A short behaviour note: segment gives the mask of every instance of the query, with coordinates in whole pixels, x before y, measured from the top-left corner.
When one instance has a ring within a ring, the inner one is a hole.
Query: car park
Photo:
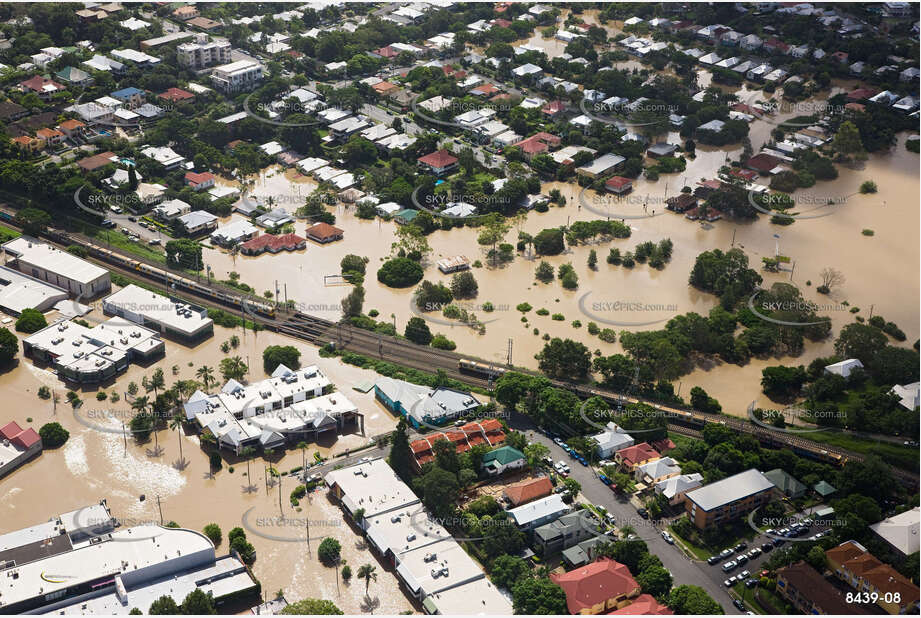
[[[664,540],[669,544],[674,544],[675,542],[673,537],[672,537],[668,531],[662,531],[661,535]]]
[[[790,531],[790,529],[785,527],[781,529],[776,532],[777,535],[782,537],[786,537]]]

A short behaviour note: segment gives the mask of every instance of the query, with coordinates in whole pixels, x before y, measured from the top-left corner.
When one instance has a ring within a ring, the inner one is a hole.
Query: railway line
[[[62,248],[77,244],[87,250],[88,257],[114,271],[130,277],[146,279],[158,286],[162,284],[169,294],[191,296],[206,306],[233,310],[264,328],[319,346],[333,343],[339,348],[426,372],[442,371],[448,376],[469,385],[489,389],[496,378],[508,370],[493,363],[471,360],[454,352],[420,346],[403,339],[356,328],[347,323],[338,323],[288,309],[212,281],[203,282],[157,264],[120,253],[108,247],[103,247],[83,236],[49,228],[44,233],[45,237]],[[743,419],[663,406],[650,401],[588,386],[557,380],[550,380],[554,386],[572,391],[583,399],[596,396],[613,403],[643,403],[654,406],[666,416],[669,429],[687,435],[700,436],[699,430],[709,423],[718,423],[739,432],[750,433],[765,446],[790,449],[799,454],[839,466],[848,461],[861,461],[866,458],[859,453],[826,445],[797,435],[766,430]],[[918,475],[906,470],[894,468],[893,473],[903,482],[915,488],[918,484]],[[514,370],[538,375],[535,371]]]

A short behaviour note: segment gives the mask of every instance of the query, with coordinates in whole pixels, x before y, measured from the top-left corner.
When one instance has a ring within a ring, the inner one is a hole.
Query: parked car
[[[715,555],[711,556],[707,559],[707,563],[712,566],[713,565],[720,561],[720,557]]]
[[[738,609],[741,611],[745,611],[745,606],[743,602],[739,599],[734,599],[733,601],[733,605]]]
[[[735,561],[729,561],[722,565],[722,570],[727,573],[732,570],[738,566],[738,563]]]
[[[756,547],[749,551],[749,553],[747,554],[750,559],[753,559],[761,555],[762,551],[761,549]]]
[[[767,552],[771,551],[774,547],[773,543],[769,542],[765,542],[761,547],[761,548],[763,552]]]
[[[102,227],[109,228],[115,228],[117,224],[113,221],[109,219],[105,219],[101,222]]]
[[[661,535],[664,540],[669,544],[674,544],[675,542],[673,537],[672,537],[668,531],[662,531]]]
[[[739,575],[738,573],[737,579],[738,581],[742,581],[749,578],[752,574],[747,570],[743,570]]]
[[[750,578],[745,581],[745,586],[748,588],[753,588],[758,585],[759,581],[758,579],[754,578]]]
[[[137,222],[137,217],[133,216],[130,216],[128,217],[129,221],[133,222]]]
[[[774,547],[778,547],[783,545],[786,541],[782,538],[776,538],[778,539],[774,539],[773,543]]]
[[[648,513],[646,509],[641,507],[637,509],[637,513],[644,519],[648,519]]]
[[[153,238],[153,239],[148,240],[148,244],[151,245],[159,245],[161,241],[157,238]]]
[[[724,581],[724,586],[728,588],[732,586],[734,582],[732,578],[729,579],[725,580]]]
[[[743,542],[741,542],[735,546],[734,549],[736,552],[740,552],[745,550],[746,548],[747,550],[747,543]]]
[[[726,548],[728,549],[725,549],[719,554],[720,558],[725,558],[732,555],[734,552],[734,550],[730,548]]]

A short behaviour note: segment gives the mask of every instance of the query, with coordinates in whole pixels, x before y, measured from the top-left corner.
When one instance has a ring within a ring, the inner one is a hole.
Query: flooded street
[[[412,608],[391,572],[385,571],[354,531],[344,522],[339,507],[327,499],[325,489],[301,500],[300,512],[290,506],[289,495],[297,483],[291,477],[282,478],[281,501],[285,517],[301,525],[279,524],[279,486],[266,487],[265,460],[257,455],[250,465],[255,492],[247,493],[247,462],[225,460],[223,468],[210,477],[208,459],[194,435],[180,437],[179,431],[163,430],[143,446],[122,438],[120,420],[133,414],[123,396],[119,402],[97,401],[94,388],[79,392],[84,403],[76,414],[64,397],[67,388],[53,374],[33,366],[31,359],[21,359],[18,367],[0,376],[6,399],[4,422],[14,420],[24,427],[40,428],[46,422],[59,421],[71,434],[63,448],[47,451],[0,481],[0,533],[28,526],[60,513],[106,499],[114,516],[128,526],[146,522],[160,522],[159,499],[164,522],[175,521],[183,527],[197,530],[214,521],[222,528],[224,539],[217,553],[228,553],[227,534],[233,527],[244,526],[258,556],[252,571],[261,582],[264,596],[270,598],[281,588],[290,601],[307,597],[331,599],[346,613],[374,612],[395,614]],[[351,389],[355,383],[374,379],[375,374],[329,359],[320,359],[316,350],[272,333],[247,334],[216,326],[214,336],[193,349],[168,341],[166,358],[147,368],[133,366],[105,391],[126,393],[128,384],[162,367],[168,386],[178,379],[195,379],[195,370],[202,365],[212,366],[221,385],[217,364],[225,356],[218,347],[234,333],[241,338],[240,348],[229,353],[250,361],[249,381],[264,379],[260,352],[265,346],[275,344],[295,345],[302,351],[301,365],[317,364],[365,416],[365,436],[351,433],[310,445],[305,455],[310,461],[315,450],[326,456],[365,445],[369,437],[391,430],[397,421],[369,395]],[[371,606],[365,603],[364,581],[337,582],[337,570],[323,566],[316,558],[318,543],[329,535],[342,544],[342,555],[354,571],[365,562],[377,566],[378,579],[370,585]],[[292,448],[285,454],[272,455],[271,465],[283,473],[302,464],[302,452]],[[37,397],[37,389],[42,385],[52,388],[61,400],[57,405]],[[92,323],[106,319],[97,310],[86,317]],[[186,468],[177,469],[180,439]],[[307,519],[310,523],[309,544],[303,526]],[[290,539],[273,541],[258,533]],[[48,479],[54,479],[54,491],[49,491]],[[154,453],[157,442],[163,453]],[[251,509],[245,525],[242,517]]]
[[[580,278],[578,290],[564,290],[558,280],[548,284],[535,282],[534,271],[539,261],[519,253],[512,262],[494,268],[486,261],[486,248],[477,244],[478,230],[468,227],[433,232],[427,239],[433,250],[425,264],[425,279],[449,283],[450,276],[442,275],[433,264],[439,259],[461,254],[484,265],[473,269],[480,292],[467,306],[496,305],[492,313],[477,312],[487,329],[482,335],[463,325],[430,324],[433,333],[441,333],[456,342],[459,350],[492,361],[505,361],[511,338],[515,365],[536,368],[535,354],[544,347],[543,336],[575,338],[607,355],[622,350],[586,332],[589,320],[604,328],[604,318],[617,322],[616,331],[661,328],[672,315],[694,311],[705,315],[717,300],[688,286],[687,279],[696,256],[707,249],[741,247],[748,254],[751,266],[759,270],[762,257],[775,255],[776,247],[795,264],[792,280],[809,300],[827,304],[846,300],[868,317],[870,309],[901,326],[911,343],[919,337],[917,304],[900,300],[918,296],[918,282],[892,265],[918,263],[918,208],[908,196],[917,194],[917,155],[904,149],[904,134],[889,153],[872,155],[861,170],[839,167],[840,178],[797,191],[804,198],[847,198],[831,216],[798,220],[790,226],[772,225],[766,217],[750,222],[693,223],[680,215],[662,210],[664,199],[715,174],[721,166],[738,157],[742,148],[727,149],[699,146],[685,173],[664,175],[656,182],[638,178],[626,205],[610,206],[614,198],[587,192],[579,202],[580,187],[569,183],[545,183],[544,194],[557,187],[566,198],[565,207],[552,206],[547,213],[530,212],[519,230],[532,234],[576,221],[609,216],[649,216],[629,220],[634,235],[592,246],[568,247],[563,255],[543,258],[555,267],[571,262]],[[378,310],[378,320],[393,321],[401,333],[410,317],[411,288],[394,290],[377,283],[375,273],[381,262],[390,255],[396,223],[357,219],[353,207],[335,206],[336,225],[346,231],[344,240],[324,246],[311,242],[303,252],[235,258],[220,250],[206,250],[204,257],[220,280],[234,270],[260,293],[278,284],[282,298],[295,299],[305,311],[334,321],[341,316],[340,303],[350,286],[325,284],[323,276],[339,274],[341,257],[351,253],[369,257],[364,311]],[[700,368],[682,379],[682,393],[699,384],[720,401],[727,412],[740,415],[760,391],[760,370],[780,359],[755,359],[744,367]],[[660,272],[639,263],[632,270],[604,262],[611,247],[630,252],[640,242],[668,238],[674,242],[673,260]],[[311,181],[291,182],[292,172],[262,178],[252,190],[258,195],[271,194],[291,211],[312,186]],[[607,316],[581,313],[578,300],[589,293],[582,305],[590,307],[594,300],[651,304],[665,308]],[[813,293],[822,268],[834,267],[843,273],[847,281],[828,298]],[[782,362],[808,363],[814,357],[831,354],[832,340],[808,344],[801,358]],[[829,313],[836,331],[854,318],[840,309]],[[859,195],[859,185],[870,178],[880,186],[877,194]],[[773,125],[760,119],[753,124],[753,134],[769,135]],[[766,284],[791,278],[789,273],[763,273]],[[590,249],[598,251],[598,271],[591,271],[586,264]],[[534,307],[523,322],[516,306],[525,301]],[[563,316],[562,321],[535,314],[541,308]],[[519,228],[514,224],[504,240],[515,243]],[[677,144],[680,136],[671,132],[667,141]],[[875,236],[862,236],[864,227],[874,230]],[[306,224],[298,222],[296,231],[302,234]],[[581,320],[582,328],[573,328],[572,321]]]

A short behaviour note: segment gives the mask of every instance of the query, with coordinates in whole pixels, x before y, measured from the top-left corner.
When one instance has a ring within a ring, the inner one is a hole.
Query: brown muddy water
[[[217,552],[228,552],[226,536],[231,528],[242,525],[243,514],[249,511],[247,536],[258,552],[254,570],[268,598],[282,588],[290,601],[307,597],[331,599],[346,613],[397,613],[412,609],[393,573],[385,570],[343,519],[340,509],[328,500],[324,490],[302,500],[300,512],[291,507],[288,496],[297,483],[288,476],[281,483],[282,512],[279,508],[279,486],[266,488],[264,459],[258,456],[250,463],[252,482],[247,481],[247,462],[228,463],[212,477],[208,475],[209,463],[195,435],[180,436],[177,431],[161,430],[156,437],[163,454],[155,455],[155,440],[139,446],[129,439],[126,448],[119,422],[132,414],[124,399],[114,403],[96,401],[94,388],[82,391],[81,423],[64,397],[67,388],[52,373],[34,366],[30,359],[20,359],[18,367],[0,375],[0,387],[5,399],[3,420],[37,428],[47,422],[59,421],[71,434],[63,448],[45,451],[41,456],[0,480],[0,533],[25,527],[57,514],[106,499],[114,515],[126,525],[144,522],[161,522],[156,500],[159,495],[164,521],[174,520],[184,527],[200,531],[210,521],[219,524],[225,537]],[[249,381],[262,379],[261,350],[272,344],[296,345],[302,352],[301,364],[318,364],[340,390],[364,412],[367,437],[392,430],[396,420],[369,395],[351,389],[358,382],[375,379],[373,373],[330,359],[320,359],[317,350],[265,331],[255,337],[236,329],[242,345],[229,355],[239,355],[250,362]],[[167,341],[166,358],[148,368],[133,366],[104,391],[124,393],[130,381],[139,382],[160,366],[169,384],[178,379],[193,379],[199,365],[212,366],[219,378],[220,344],[235,332],[218,326],[212,338],[192,348]],[[377,566],[378,579],[369,586],[370,604],[365,601],[364,581],[337,582],[337,571],[319,564],[315,554],[320,540],[329,535],[342,544],[342,556],[354,571],[366,562]],[[309,461],[315,450],[326,456],[364,445],[369,439],[356,433],[310,445],[305,454]],[[292,449],[270,463],[283,472],[302,464],[302,452]],[[36,392],[42,384],[54,390],[61,400],[57,405],[38,398]],[[86,426],[87,418],[94,424],[114,428],[115,434]],[[177,470],[180,440],[187,467]],[[105,319],[97,309],[86,318],[93,322]],[[294,540],[270,540],[251,531]],[[243,489],[251,483],[256,489],[251,494]],[[287,519],[278,523],[280,511]],[[175,364],[179,375],[171,373]]]
[[[630,220],[633,236],[592,246],[569,247],[563,255],[544,258],[555,267],[572,262],[580,281],[576,291],[564,290],[558,281],[537,284],[532,273],[539,261],[520,254],[510,263],[492,268],[477,240],[478,230],[467,227],[435,232],[427,238],[433,250],[425,264],[425,279],[449,283],[434,265],[438,259],[461,254],[484,265],[473,270],[479,285],[478,298],[463,304],[487,324],[483,335],[463,325],[429,324],[433,331],[456,341],[459,350],[491,361],[504,361],[511,338],[514,364],[536,368],[535,354],[544,346],[543,335],[575,338],[607,355],[621,350],[618,344],[607,344],[586,332],[587,322],[606,320],[643,326],[610,326],[618,331],[661,328],[670,316],[691,311],[706,313],[716,300],[689,287],[686,280],[697,255],[706,249],[743,247],[754,267],[777,250],[795,263],[792,279],[807,298],[823,306],[847,301],[865,316],[871,311],[899,324],[912,343],[918,336],[918,239],[918,159],[904,148],[904,134],[890,152],[871,156],[862,169],[839,168],[839,178],[796,193],[804,201],[846,197],[846,203],[817,211],[807,204],[801,210],[816,212],[838,211],[826,217],[799,220],[789,226],[773,226],[766,217],[742,224],[723,220],[709,224],[692,222],[679,215],[663,211],[664,199],[703,179],[713,178],[719,167],[738,157],[742,148],[724,149],[700,146],[685,173],[664,175],[657,181],[637,180],[627,205],[609,206],[612,199],[587,193],[582,201],[593,206],[594,213],[579,204],[580,187],[570,183],[546,183],[543,192],[558,188],[567,199],[565,206],[528,214],[520,229],[529,233],[593,218],[654,215]],[[339,319],[341,301],[350,287],[324,283],[324,276],[339,274],[339,261],[349,252],[369,257],[364,310],[377,309],[380,320],[395,321],[400,333],[409,319],[412,288],[395,291],[376,282],[375,270],[390,255],[396,224],[382,220],[366,221],[354,217],[354,209],[341,205],[331,208],[346,238],[323,247],[312,242],[305,251],[231,259],[224,251],[206,250],[206,259],[219,279],[234,270],[259,292],[279,286],[281,298],[296,299],[303,310],[330,319]],[[760,369],[779,362],[800,364],[831,352],[831,339],[821,343],[809,343],[799,359],[757,359],[744,366],[700,367],[681,380],[683,393],[698,384],[719,400],[726,411],[741,416],[749,402],[760,397]],[[608,249],[632,250],[641,241],[673,240],[673,258],[662,272],[640,264],[631,270],[606,264]],[[296,202],[313,188],[313,182],[291,182],[291,176],[271,171],[252,189],[259,194],[275,194],[280,203]],[[813,293],[821,269],[831,266],[841,271],[847,281],[828,298]],[[594,317],[581,313],[578,300],[588,293],[584,306],[616,301],[647,306]],[[832,318],[835,332],[854,318],[838,306],[824,313]],[[880,186],[877,195],[859,195],[859,185],[870,178]],[[598,251],[598,271],[591,271],[586,264],[590,249]],[[764,274],[766,284],[791,278],[790,273]],[[523,322],[516,306],[525,301],[534,307]],[[535,313],[541,307],[564,316],[562,322]],[[768,135],[773,125],[760,119],[752,129]],[[513,225],[505,240],[514,243],[520,226]],[[488,300],[497,308],[489,314],[478,310]],[[875,231],[871,238],[860,233],[865,227]],[[667,140],[675,144],[680,138],[673,132]],[[297,232],[302,234],[306,224],[298,222]],[[582,328],[573,328],[572,321],[581,320]]]

